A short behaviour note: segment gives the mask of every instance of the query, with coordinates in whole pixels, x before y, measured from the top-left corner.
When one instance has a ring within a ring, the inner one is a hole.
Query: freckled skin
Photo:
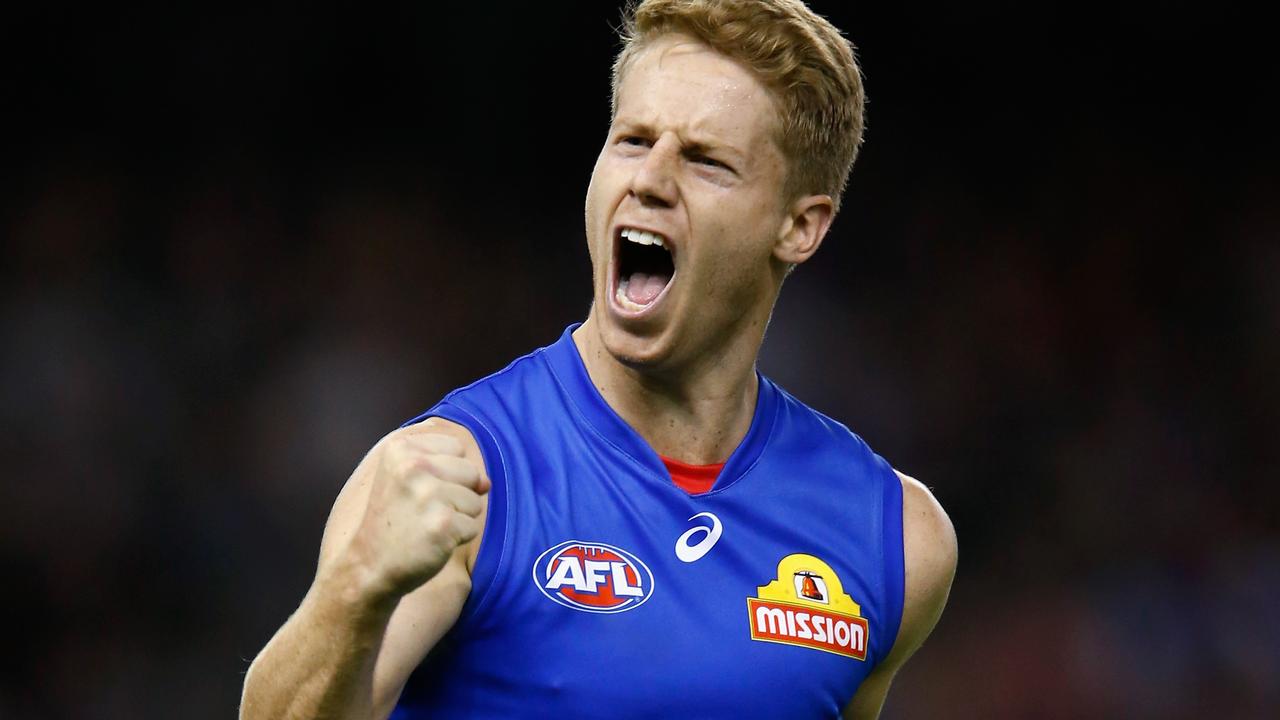
[[[657,40],[633,59],[620,84],[616,116],[594,169],[586,200],[586,229],[594,276],[594,304],[586,325],[615,360],[653,375],[700,376],[728,355],[754,358],[761,332],[778,292],[780,264],[772,257],[773,247],[788,217],[782,189],[786,163],[774,139],[778,116],[773,98],[749,70],[699,43],[675,34]],[[609,313],[614,227],[630,222],[662,231],[676,248],[676,278],[655,313],[637,322]],[[716,167],[689,156],[689,148],[704,145],[708,158],[728,167]]]

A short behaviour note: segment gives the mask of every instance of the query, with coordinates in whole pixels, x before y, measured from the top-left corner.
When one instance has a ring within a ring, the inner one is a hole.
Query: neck
[[[602,343],[594,307],[587,320],[572,335],[592,382],[608,404],[661,455],[690,464],[711,464],[725,461],[747,433],[753,417],[758,390],[754,363],[763,337],[764,322],[740,330],[693,361],[676,368],[664,368],[660,371],[624,365]]]

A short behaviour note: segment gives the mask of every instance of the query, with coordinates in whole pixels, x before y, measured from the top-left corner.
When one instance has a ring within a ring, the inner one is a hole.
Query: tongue
[[[669,281],[669,277],[663,274],[651,274],[636,272],[630,276],[626,290],[626,295],[629,300],[640,305],[647,305],[654,301]]]

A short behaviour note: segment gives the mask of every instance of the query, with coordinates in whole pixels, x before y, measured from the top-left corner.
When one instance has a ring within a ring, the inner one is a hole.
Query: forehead
[[[696,136],[705,134],[717,139],[751,146],[771,142],[778,123],[778,114],[773,97],[765,85],[745,66],[692,38],[677,34],[669,34],[651,41],[632,58],[625,69],[618,90],[616,120],[650,125],[659,130],[670,129]]]

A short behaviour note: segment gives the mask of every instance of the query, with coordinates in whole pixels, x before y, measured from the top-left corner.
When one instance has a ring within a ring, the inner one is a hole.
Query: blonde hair
[[[651,41],[669,33],[683,33],[750,67],[775,96],[780,110],[779,146],[789,163],[785,191],[789,198],[807,194],[830,194],[837,209],[863,136],[865,96],[853,46],[831,23],[798,0],[643,0],[637,3],[628,4],[620,34],[623,46],[614,63],[612,79],[612,108],[616,114],[619,85],[631,60]]]

